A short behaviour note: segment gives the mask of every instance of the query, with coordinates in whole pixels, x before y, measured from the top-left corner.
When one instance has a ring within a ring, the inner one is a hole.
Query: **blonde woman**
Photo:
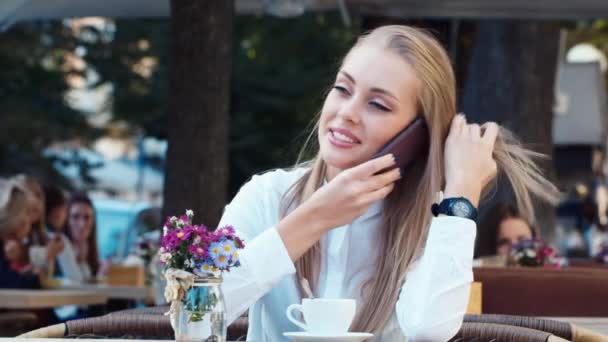
[[[27,191],[16,182],[12,180],[0,179],[0,288],[40,288],[40,276],[33,274],[16,272],[10,266],[10,260],[16,260],[19,256],[14,254],[19,252],[20,242],[23,239],[30,233],[31,228],[29,206]]]
[[[349,331],[372,332],[378,341],[445,341],[459,330],[467,306],[472,274],[472,260],[476,229],[475,212],[483,193],[499,170],[505,173],[513,185],[520,208],[526,215],[532,215],[530,192],[552,201],[557,190],[541,176],[530,158],[534,153],[522,148],[507,131],[492,122],[483,125],[469,124],[464,116],[457,115],[454,74],[445,51],[433,37],[421,30],[404,26],[384,26],[361,37],[345,57],[333,85],[324,102],[315,130],[318,151],[313,159],[290,170],[278,170],[252,177],[225,209],[220,225],[234,225],[247,242],[241,255],[242,266],[225,275],[223,287],[227,301],[228,320],[232,321],[249,308],[248,341],[287,341],[282,332],[300,330],[284,316],[288,305],[300,302],[303,296],[300,279],[308,279],[316,297],[357,299],[357,314]],[[417,118],[424,118],[428,138],[427,153],[421,154],[401,175],[392,155],[372,158],[384,145]],[[442,195],[441,204],[431,213],[432,204]]]

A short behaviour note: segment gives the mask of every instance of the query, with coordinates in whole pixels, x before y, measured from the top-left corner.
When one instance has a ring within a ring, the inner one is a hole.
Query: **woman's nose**
[[[349,121],[357,125],[360,121],[360,114],[362,110],[362,106],[360,105],[358,100],[354,96],[352,98],[342,103],[337,114],[340,117],[345,121]]]

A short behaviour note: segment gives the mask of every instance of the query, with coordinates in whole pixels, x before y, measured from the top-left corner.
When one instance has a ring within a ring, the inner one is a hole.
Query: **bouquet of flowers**
[[[230,226],[221,227],[211,232],[206,226],[192,224],[193,210],[187,210],[186,214],[178,218],[174,216],[168,219],[164,225],[159,252],[161,265],[165,266],[165,270],[174,269],[186,271],[201,277],[219,276],[222,271],[229,271],[231,267],[236,267],[240,266],[238,251],[244,247],[243,241],[236,236],[234,228]]]
[[[144,235],[144,236],[139,237],[136,245],[134,251],[135,255],[136,255],[142,259],[145,265],[149,265],[155,255],[157,250],[158,250],[157,245],[153,239],[149,237]]]
[[[224,226],[212,231],[203,225],[195,225],[192,221],[194,214],[192,210],[187,210],[184,216],[168,218],[163,228],[163,235],[161,239],[159,253],[160,264],[164,267],[163,275],[167,282],[164,293],[166,300],[172,304],[167,314],[171,316],[171,322],[174,329],[178,326],[177,320],[180,313],[182,303],[189,314],[189,322],[201,322],[205,316],[205,312],[217,304],[218,296],[211,297],[189,292],[192,288],[196,277],[209,280],[214,279],[221,281],[221,275],[224,271],[229,272],[231,268],[240,266],[238,250],[244,248],[244,243],[235,233],[235,229],[230,226]]]
[[[510,265],[514,265],[532,267],[560,268],[562,264],[562,260],[558,253],[554,249],[541,239],[535,238],[531,239],[525,239],[518,242],[512,246],[508,260]]]
[[[608,244],[603,244],[602,247],[598,253],[595,257],[595,260],[600,263],[608,264]]]

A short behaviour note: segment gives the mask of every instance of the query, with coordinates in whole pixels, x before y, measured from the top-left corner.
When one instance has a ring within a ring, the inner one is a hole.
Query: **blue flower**
[[[193,270],[194,273],[199,276],[208,276],[211,274],[213,274],[218,271],[217,267],[213,265],[213,263],[208,261],[203,263],[198,267]]]
[[[210,257],[214,260],[216,260],[219,255],[222,254],[222,243],[218,242],[214,242],[209,245],[209,249],[208,252]]]
[[[234,242],[230,240],[224,240],[219,243],[220,245],[221,251],[220,249],[220,254],[227,257],[231,257],[237,250],[236,246]]]
[[[213,260],[216,267],[222,270],[226,269],[229,265],[231,260],[230,257],[222,254],[221,253],[218,257]]]

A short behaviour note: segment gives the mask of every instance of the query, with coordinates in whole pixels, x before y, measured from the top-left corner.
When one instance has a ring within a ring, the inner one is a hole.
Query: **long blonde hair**
[[[23,188],[20,184],[11,179],[0,178],[0,240],[12,237],[17,229],[23,215],[28,215],[29,202],[27,195],[27,190]]]
[[[33,206],[36,201],[40,207],[40,218],[37,222],[32,222],[32,229],[29,236],[29,245],[39,245],[43,246],[47,244],[49,239],[46,231],[45,216],[45,203],[44,192],[39,182],[34,178],[30,176],[22,174],[20,174],[13,177],[14,181],[20,184],[26,191],[26,192],[30,206]]]
[[[363,283],[361,296],[363,300],[351,328],[355,331],[380,332],[391,316],[409,266],[419,257],[424,247],[431,218],[430,208],[438,192],[445,186],[444,169],[444,143],[449,131],[450,122],[456,113],[456,90],[454,73],[447,54],[437,40],[423,30],[405,26],[382,26],[360,37],[349,54],[362,45],[381,48],[401,56],[415,71],[420,83],[420,87],[417,99],[419,112],[427,122],[430,143],[428,156],[420,157],[408,170],[408,176],[397,183],[394,189],[385,199],[378,233],[379,253],[374,273]],[[506,175],[512,185],[519,210],[527,217],[533,217],[534,211],[531,193],[554,204],[559,193],[553,185],[543,177],[540,170],[532,160],[540,155],[523,147],[511,132],[500,127],[493,155],[500,173]],[[306,200],[321,186],[325,177],[326,165],[317,151],[316,156],[307,163],[309,169],[290,189],[284,196],[281,208],[282,217]],[[296,261],[296,269],[299,277],[308,279],[314,289],[317,283],[320,264],[320,245],[318,242]],[[318,121],[315,129],[309,136],[301,153],[300,158],[317,132]]]

